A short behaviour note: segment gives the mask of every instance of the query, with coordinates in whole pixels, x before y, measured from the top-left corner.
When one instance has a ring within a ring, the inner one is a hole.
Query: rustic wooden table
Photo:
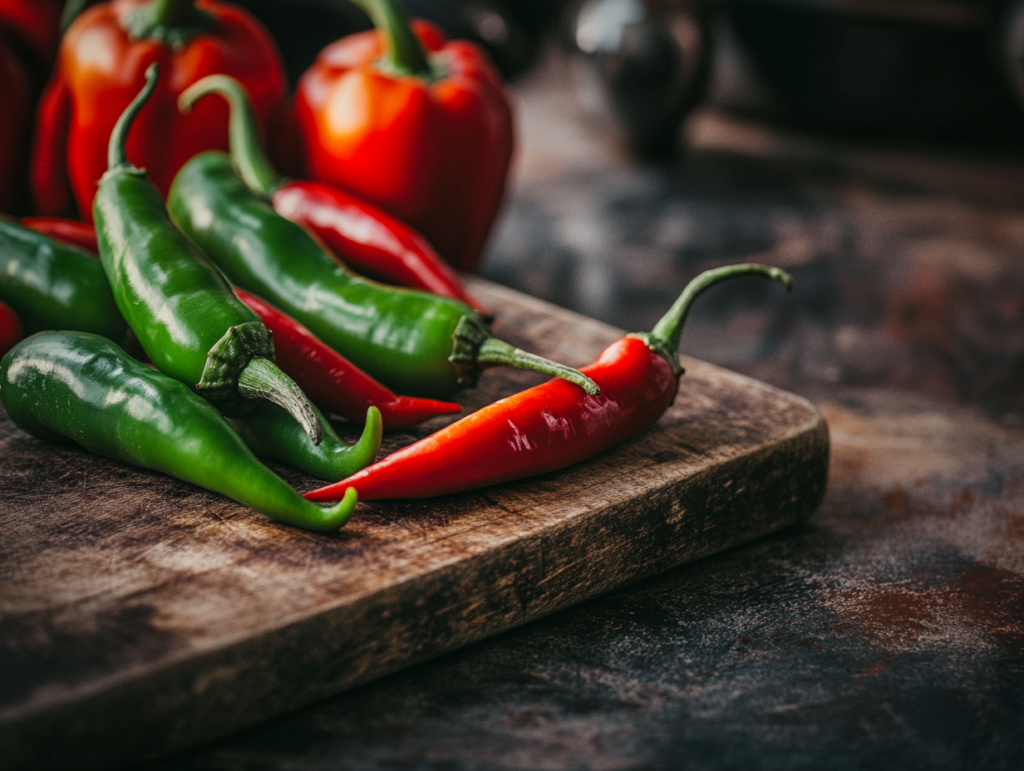
[[[797,283],[791,296],[781,296],[755,280],[711,290],[696,309],[683,339],[684,352],[806,396],[822,410],[831,431],[832,461],[826,502],[807,524],[650,579],[381,679],[206,747],[145,765],[147,771],[262,769],[774,769],[1014,769],[1024,767],[1024,157],[948,148],[910,148],[803,136],[702,110],[688,122],[689,153],[671,168],[634,164],[576,100],[572,73],[556,61],[517,86],[522,142],[511,198],[483,269],[486,277],[628,329],[646,329],[698,270],[727,262],[759,260],[790,269]]]

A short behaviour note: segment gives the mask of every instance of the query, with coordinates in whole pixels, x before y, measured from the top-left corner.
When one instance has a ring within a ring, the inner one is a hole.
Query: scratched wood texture
[[[348,526],[334,535],[312,534],[277,524],[233,502],[162,475],[107,461],[73,447],[47,445],[21,432],[0,412],[0,755],[5,768],[113,767],[201,743],[579,602],[619,586],[790,526],[808,516],[821,503],[826,487],[829,446],[827,425],[816,407],[799,397],[700,361],[683,359],[687,369],[676,404],[656,427],[625,445],[563,472],[443,499],[362,504]],[[621,331],[479,279],[470,286],[497,313],[496,332],[508,341],[575,365],[586,364]],[[534,374],[494,370],[461,399],[468,410],[539,381]],[[416,432],[387,435],[388,452],[441,425],[435,421]],[[310,477],[279,469],[300,490],[318,486]]]

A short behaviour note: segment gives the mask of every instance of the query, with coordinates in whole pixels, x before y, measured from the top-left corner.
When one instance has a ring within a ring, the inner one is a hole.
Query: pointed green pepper
[[[85,332],[50,331],[38,333],[16,344],[0,363],[0,395],[10,419],[26,432],[47,441],[70,440],[103,457],[159,471],[229,497],[273,519],[310,530],[325,531],[337,529],[349,519],[357,502],[353,496],[328,509],[304,500],[293,488],[258,460],[224,418],[210,403],[194,394],[187,386],[136,361],[110,340]]]
[[[241,415],[263,398],[283,406],[318,444],[322,430],[309,402],[296,384],[275,366],[271,334],[255,314],[236,298],[224,276],[170,220],[164,202],[144,171],[129,163],[124,145],[131,125],[157,86],[157,67],[154,63],[146,72],[146,84],[120,117],[110,137],[107,172],[102,177],[92,206],[100,257],[118,307],[153,364],[164,373],[187,384],[228,416]]]

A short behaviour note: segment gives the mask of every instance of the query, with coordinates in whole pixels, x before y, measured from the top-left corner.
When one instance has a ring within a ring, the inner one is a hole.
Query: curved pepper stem
[[[178,107],[181,112],[188,113],[198,100],[210,94],[219,94],[229,103],[229,145],[232,161],[239,175],[252,191],[267,198],[285,181],[272,167],[261,143],[258,125],[251,101],[244,86],[232,77],[220,74],[203,77],[179,95]]]
[[[459,384],[465,386],[474,386],[482,370],[494,366],[505,366],[530,370],[565,379],[578,385],[591,395],[599,395],[600,389],[594,381],[577,370],[514,347],[510,344],[493,337],[488,327],[476,313],[468,312],[459,322],[453,334],[453,351],[449,359],[456,371]]]
[[[237,389],[241,396],[248,399],[270,401],[284,408],[299,424],[315,445],[319,445],[322,438],[322,428],[311,404],[299,387],[272,362],[265,358],[252,358],[238,376]]]
[[[351,0],[354,4],[361,8],[370,18],[375,27],[384,40],[385,51],[383,61],[386,68],[396,73],[421,77],[427,79],[433,79],[435,75],[423,47],[411,28],[409,16],[405,8],[396,0]]]
[[[792,278],[788,273],[778,268],[754,263],[745,263],[725,266],[705,271],[689,282],[679,297],[666,314],[659,320],[650,333],[640,335],[661,352],[669,360],[677,374],[682,372],[678,352],[681,334],[687,317],[694,300],[707,289],[723,280],[743,275],[759,275],[782,282],[788,291],[792,290]]]
[[[127,135],[139,113],[148,101],[155,89],[158,80],[159,68],[158,64],[152,63],[145,72],[146,83],[117,120],[111,133],[108,145],[108,173],[115,171],[135,168],[127,157],[126,148]]]

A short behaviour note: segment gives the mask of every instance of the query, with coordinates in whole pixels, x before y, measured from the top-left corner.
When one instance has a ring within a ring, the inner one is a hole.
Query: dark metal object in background
[[[686,115],[703,97],[710,70],[711,44],[707,21],[707,3],[696,0],[584,0],[570,15],[567,33],[570,48],[585,58],[602,94],[631,148],[642,156],[668,156],[676,149],[682,122]]]

